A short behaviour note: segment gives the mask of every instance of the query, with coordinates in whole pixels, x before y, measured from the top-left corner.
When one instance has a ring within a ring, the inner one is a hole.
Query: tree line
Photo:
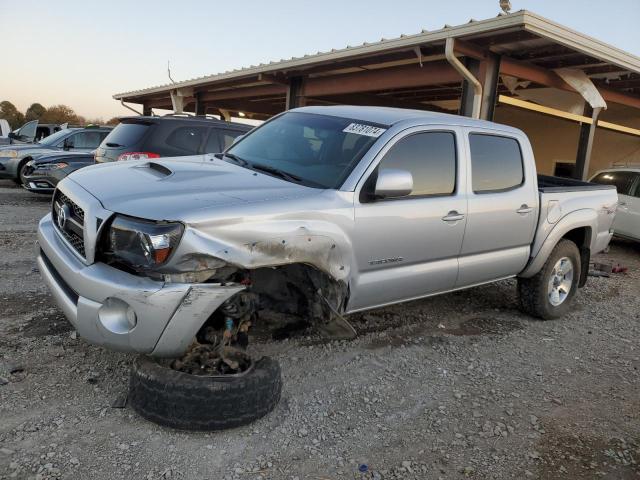
[[[34,120],[38,120],[41,123],[59,124],[66,123],[77,125],[87,125],[91,124],[110,125],[115,125],[119,122],[117,117],[112,118],[106,122],[101,118],[86,118],[80,115],[76,114],[72,108],[64,104],[54,105],[46,108],[40,103],[34,103],[23,113],[18,110],[11,102],[5,100],[0,103],[0,119],[6,119],[12,129],[18,128],[26,122]]]

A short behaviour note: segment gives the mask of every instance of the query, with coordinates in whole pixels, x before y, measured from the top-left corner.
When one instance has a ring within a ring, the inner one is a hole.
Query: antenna
[[[512,7],[511,8],[511,4],[510,0],[500,0],[499,3],[500,7],[502,10],[504,14],[509,14]]]
[[[167,64],[167,70],[168,76],[171,82],[175,84],[176,83],[171,76],[170,66],[170,62],[168,59]]]

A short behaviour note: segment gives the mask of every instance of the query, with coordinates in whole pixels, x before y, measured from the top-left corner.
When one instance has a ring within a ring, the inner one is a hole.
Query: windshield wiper
[[[226,157],[230,158],[240,165],[244,167],[250,167],[251,165],[248,161],[240,157],[239,157],[232,153],[219,153],[214,155],[217,158],[222,159]]]
[[[265,165],[255,164],[251,166],[255,170],[259,170],[279,177],[292,182],[298,183],[302,182],[302,178],[296,175],[292,174],[271,166]]]

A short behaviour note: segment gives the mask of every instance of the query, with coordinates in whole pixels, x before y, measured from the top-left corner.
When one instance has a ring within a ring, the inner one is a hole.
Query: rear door
[[[619,200],[618,207],[613,225],[614,233],[633,238],[640,238],[640,173],[632,171],[611,170],[597,174],[591,181],[595,183],[611,185],[616,186]]]
[[[217,128],[212,128],[204,147],[203,153],[219,153],[224,151],[233,144],[234,140],[239,136],[243,135],[246,131],[224,128]]]
[[[521,271],[527,263],[538,217],[538,197],[536,175],[533,164],[533,156],[526,139],[505,135],[491,130],[467,129],[466,139],[470,162],[467,223],[459,261],[459,274],[456,287],[464,287],[515,275]]]
[[[72,151],[84,152],[88,152],[96,149],[109,133],[105,131],[89,130],[83,130],[69,136],[65,142],[65,149]]]
[[[152,152],[162,157],[173,157],[195,155],[201,153],[207,139],[208,131],[209,127],[203,125],[200,122],[191,124],[185,121],[176,120],[168,122],[160,122],[157,129],[144,141],[144,151]]]
[[[438,128],[417,127],[400,134],[383,149],[363,179],[360,187],[356,190],[354,239],[355,259],[358,272],[353,279],[349,307],[350,311],[416,298],[453,289],[458,271],[458,258],[466,224],[466,171],[462,147],[458,139],[459,129],[450,127]],[[411,172],[414,180],[413,192],[409,196],[393,199],[375,199],[362,194],[374,187],[378,169],[399,169]]]

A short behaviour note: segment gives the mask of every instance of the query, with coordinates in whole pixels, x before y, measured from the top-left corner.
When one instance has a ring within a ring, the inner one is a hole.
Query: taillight
[[[141,160],[149,159],[154,158],[160,158],[160,154],[149,152],[128,152],[118,155],[117,161]]]

